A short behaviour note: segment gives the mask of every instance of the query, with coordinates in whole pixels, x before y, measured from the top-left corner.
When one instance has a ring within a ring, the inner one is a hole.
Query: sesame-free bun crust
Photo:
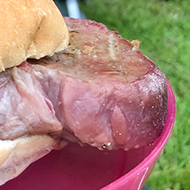
[[[49,153],[53,148],[55,148],[56,143],[54,139],[47,135],[35,135],[31,136],[25,136],[18,138],[14,140],[0,140],[0,185],[2,185],[9,180],[14,178],[17,176],[32,163],[37,160]]]
[[[4,1],[0,1],[0,72],[5,69],[11,67],[18,65],[23,61],[24,61],[28,58],[36,58],[38,59],[47,55],[51,55],[55,52],[65,49],[68,43],[69,38],[68,31],[63,18],[60,12],[52,0],[8,0]]]

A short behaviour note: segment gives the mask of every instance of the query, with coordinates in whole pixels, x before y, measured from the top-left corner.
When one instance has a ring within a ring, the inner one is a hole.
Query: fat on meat
[[[25,134],[48,133],[60,141],[76,142],[82,144],[88,144],[96,147],[100,149],[123,149],[127,150],[144,146],[154,142],[161,134],[164,126],[167,109],[167,88],[165,76],[155,64],[129,42],[123,38],[115,31],[108,30],[106,26],[100,23],[85,19],[78,19],[64,18],[70,33],[70,42],[68,47],[64,51],[57,53],[52,56],[37,60],[30,59],[23,63],[19,66],[8,70],[1,74],[0,81],[0,139],[14,138]]]
[[[31,134],[41,134],[53,132],[62,130],[62,126],[55,116],[53,106],[44,92],[40,83],[35,78],[34,74],[32,74],[32,67],[26,63],[21,67],[17,67],[13,68],[1,73],[0,82],[0,140],[9,140],[14,139],[20,136]]]

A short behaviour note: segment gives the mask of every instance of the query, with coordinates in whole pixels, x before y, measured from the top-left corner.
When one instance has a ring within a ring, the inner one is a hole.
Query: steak
[[[0,139],[4,140],[17,138],[26,134],[49,134],[60,141],[60,147],[62,141],[75,142],[82,144],[87,144],[102,149],[122,149],[127,150],[144,146],[154,142],[161,134],[164,126],[167,110],[167,88],[165,76],[154,63],[128,41],[123,38],[118,32],[107,29],[105,25],[85,19],[78,19],[64,18],[70,32],[70,42],[68,47],[63,51],[39,60],[29,59],[18,67],[11,68],[0,74]]]

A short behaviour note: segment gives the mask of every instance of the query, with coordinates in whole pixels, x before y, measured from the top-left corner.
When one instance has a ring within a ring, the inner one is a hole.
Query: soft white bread
[[[60,12],[52,0],[4,0],[0,2],[0,72],[5,69],[19,64],[24,61],[28,58],[40,58],[46,55],[50,55],[55,52],[63,50],[67,46],[69,38],[68,31],[63,18]]]
[[[33,162],[37,160],[47,154],[53,149],[56,144],[54,140],[54,139],[47,135],[32,135],[34,136],[29,136],[21,137],[15,140],[10,140],[0,141],[0,185],[4,184],[6,182],[11,179],[15,178],[17,176]]]

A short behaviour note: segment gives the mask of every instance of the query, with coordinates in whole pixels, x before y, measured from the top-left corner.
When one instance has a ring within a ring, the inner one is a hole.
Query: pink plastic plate
[[[175,98],[171,87],[168,81],[168,110],[166,122],[163,133],[156,141],[154,144],[146,147],[126,152],[121,150],[117,151],[100,151],[95,148],[89,147],[84,147],[82,148],[76,144],[71,144],[59,151],[53,151],[48,155],[29,166],[21,175],[1,186],[1,190],[54,190],[95,190],[99,189],[106,190],[139,190],[143,187],[153,168],[172,131],[175,120],[176,108]]]

